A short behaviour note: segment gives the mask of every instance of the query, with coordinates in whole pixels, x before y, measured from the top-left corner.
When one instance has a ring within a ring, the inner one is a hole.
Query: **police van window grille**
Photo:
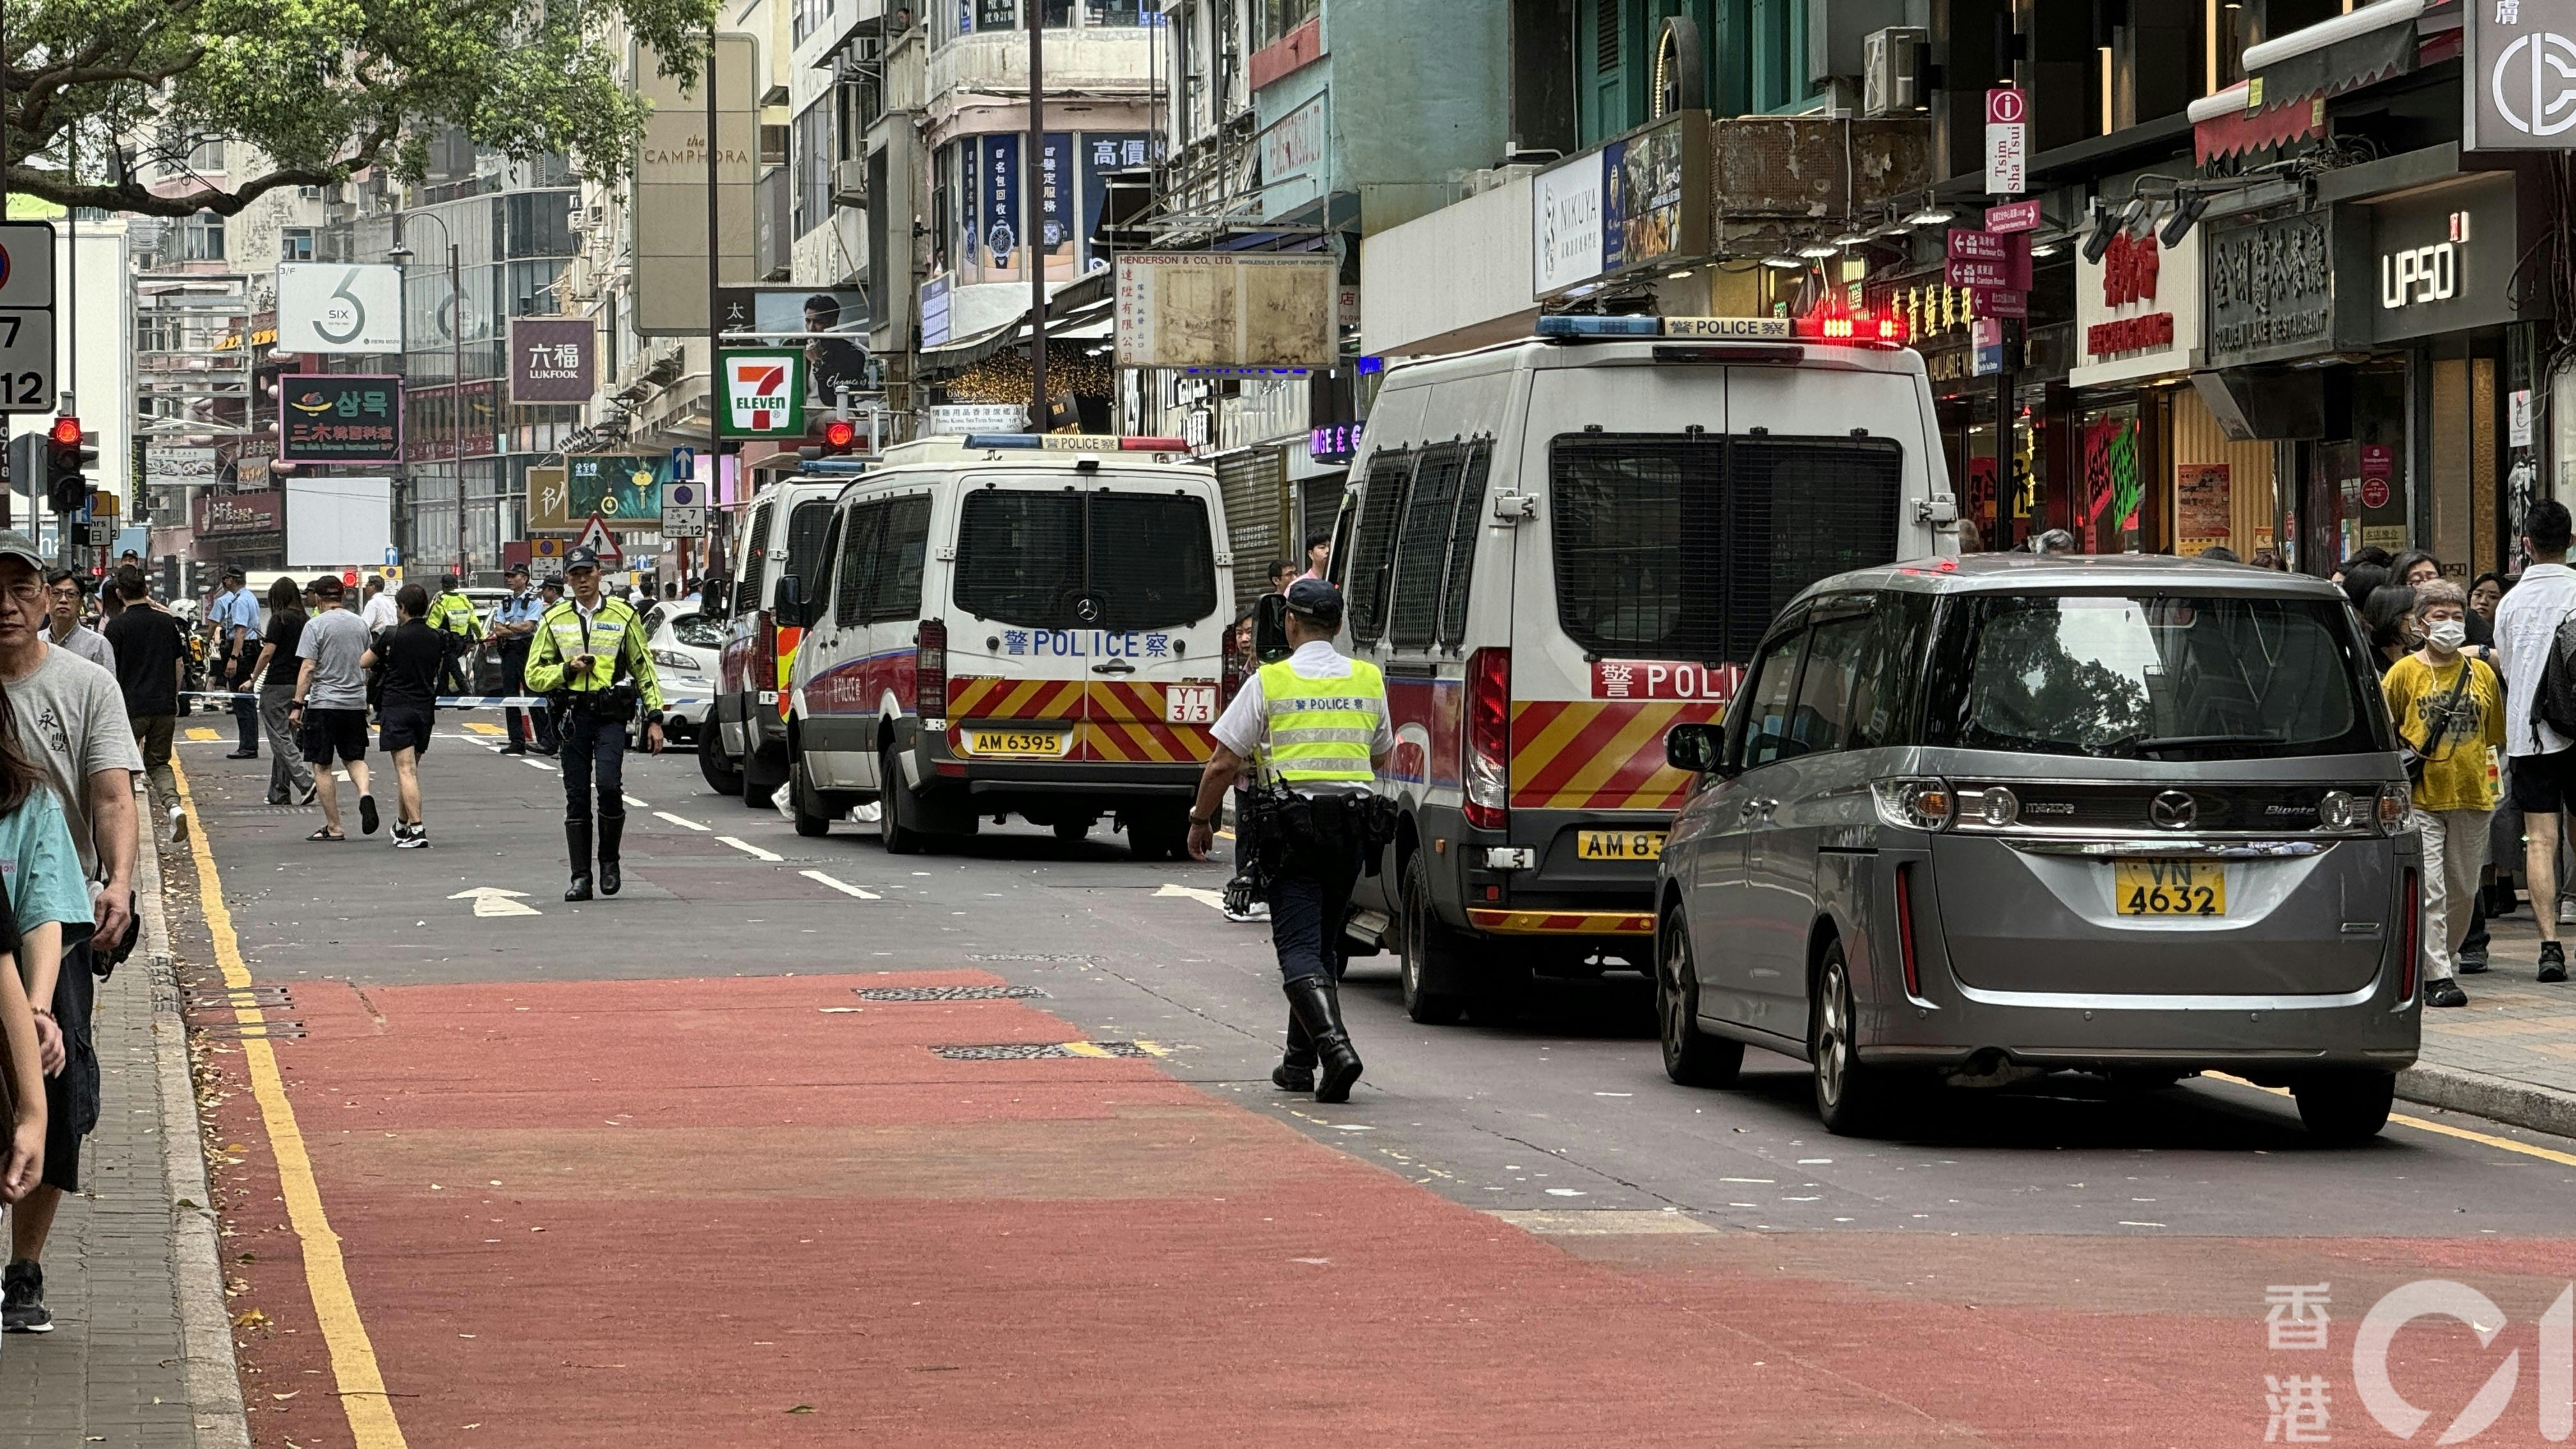
[[[1475,548],[1481,536],[1491,452],[1489,440],[1472,444],[1456,499],[1450,531],[1439,638],[1441,644],[1455,649],[1464,642]]]
[[[1082,494],[1074,492],[983,489],[966,493],[961,511],[954,591],[957,606],[979,617],[1035,628],[1067,629],[1083,626],[1075,610],[1084,586],[1084,511]]]
[[[917,620],[921,615],[921,597],[932,502],[928,497],[907,497],[887,505],[872,568],[871,597],[865,612],[869,622]]]
[[[1434,446],[1423,453],[1402,518],[1387,629],[1388,641],[1400,649],[1427,648],[1433,642],[1439,611],[1439,594],[1457,487],[1464,468],[1466,448],[1455,443]]]
[[[800,504],[791,515],[788,532],[788,555],[786,573],[797,578],[806,599],[813,599],[822,585],[837,510],[831,501],[818,499]]]
[[[1347,616],[1354,639],[1362,643],[1376,643],[1384,623],[1388,565],[1414,462],[1413,453],[1380,454],[1372,463],[1362,507],[1353,535],[1351,566],[1344,572]]]
[[[1724,599],[1726,659],[1749,659],[1768,623],[1797,593],[1818,580],[1853,569],[1891,563],[1897,552],[1903,453],[1896,441],[1884,439],[1734,436],[1729,443],[1726,529],[1732,538]]]
[[[764,591],[767,571],[766,552],[775,505],[755,507],[744,553],[743,567],[740,573],[735,613],[746,614],[762,609],[766,603]]]
[[[1091,496],[1091,549],[1089,591],[1099,604],[1099,618],[1086,626],[1121,631],[1159,630],[1204,619],[1217,612],[1216,575],[1208,512],[1203,498],[1185,494],[1098,491]]]
[[[871,504],[851,509],[846,526],[835,582],[834,617],[836,624],[845,628],[864,621],[864,602],[870,583],[868,576],[885,505]]]
[[[1560,624],[1570,637],[1593,653],[1719,661],[1726,657],[1725,594],[1724,439],[1718,436],[1601,434],[1560,435],[1552,444],[1550,494]]]

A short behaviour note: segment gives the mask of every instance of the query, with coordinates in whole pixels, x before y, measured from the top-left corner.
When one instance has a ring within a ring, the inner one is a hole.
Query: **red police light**
[[[76,416],[66,415],[57,418],[51,428],[49,436],[52,442],[65,446],[77,446],[82,440],[82,425]]]
[[[857,431],[854,422],[844,419],[834,419],[826,422],[823,429],[823,439],[826,445],[833,449],[846,449],[854,443]]]

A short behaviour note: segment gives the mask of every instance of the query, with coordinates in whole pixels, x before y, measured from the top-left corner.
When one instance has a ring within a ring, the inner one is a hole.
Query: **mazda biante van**
[[[1803,591],[1766,632],[1737,702],[1722,725],[1682,724],[1667,735],[1668,760],[1696,778],[1667,843],[1658,886],[1658,999],[1667,1072],[1686,1085],[1731,1083],[1749,1043],[1809,1060],[1818,1112],[1834,1132],[1866,1131],[1934,1083],[1996,1087],[2052,1070],[2079,1069],[2157,1086],[2208,1069],[2291,1090],[2310,1132],[2329,1141],[2367,1138],[2386,1122],[2395,1076],[2418,1055],[2419,850],[2367,648],[2340,593],[2323,581],[2172,558],[1977,555],[1842,574]]]

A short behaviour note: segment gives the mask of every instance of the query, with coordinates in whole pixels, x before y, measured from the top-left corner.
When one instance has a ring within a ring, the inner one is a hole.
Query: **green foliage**
[[[418,176],[431,139],[452,126],[515,158],[560,153],[602,176],[625,172],[647,108],[618,77],[629,41],[677,74],[694,75],[715,0],[5,0],[5,161],[10,189],[58,202],[176,217],[207,209],[228,215],[275,186],[331,184],[371,164]],[[216,182],[182,170],[197,145],[223,140],[231,170]],[[244,173],[243,150],[258,152],[257,170]]]

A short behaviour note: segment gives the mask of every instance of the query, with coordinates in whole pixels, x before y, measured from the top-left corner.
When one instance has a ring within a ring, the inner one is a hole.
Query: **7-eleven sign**
[[[771,437],[783,434],[801,436],[804,431],[804,404],[803,355],[798,351],[779,349],[726,350],[721,354],[722,408],[719,417],[721,435],[731,437]]]

